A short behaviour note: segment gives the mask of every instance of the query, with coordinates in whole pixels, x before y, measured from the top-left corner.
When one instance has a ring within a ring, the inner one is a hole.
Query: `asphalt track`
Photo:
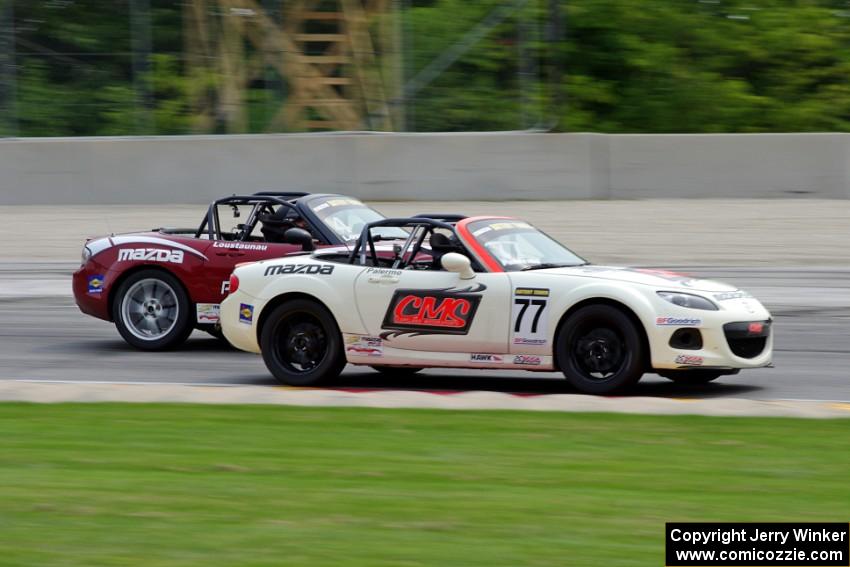
[[[124,344],[112,325],[80,314],[71,297],[69,275],[74,266],[67,263],[0,264],[0,335],[0,380],[193,384],[275,386],[260,357],[236,351],[197,331],[180,350],[161,353],[141,353]],[[811,400],[850,401],[850,269],[833,267],[817,268],[713,268],[683,268],[686,273],[727,281],[748,290],[762,300],[775,316],[775,368],[746,371],[711,384],[699,386],[682,386],[649,374],[626,395],[677,398],[745,398],[757,400]],[[387,378],[369,369],[350,366],[330,387],[349,391],[376,390],[424,390],[438,393],[474,390],[522,394],[565,394],[574,393],[559,374],[500,371],[428,370],[410,379]]]

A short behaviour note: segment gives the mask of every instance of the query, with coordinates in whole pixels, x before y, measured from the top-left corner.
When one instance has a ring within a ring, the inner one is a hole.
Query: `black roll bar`
[[[348,263],[354,264],[359,255],[361,266],[366,264],[367,245],[374,264],[377,267],[377,256],[371,230],[380,227],[391,227],[402,228],[413,227],[415,232],[420,226],[432,229],[439,228],[454,232],[454,227],[446,222],[426,217],[412,217],[408,218],[398,218],[384,219],[365,224],[360,236],[349,254]],[[425,234],[424,232],[413,248],[417,254],[424,240]],[[413,237],[412,233],[405,244],[405,248]]]

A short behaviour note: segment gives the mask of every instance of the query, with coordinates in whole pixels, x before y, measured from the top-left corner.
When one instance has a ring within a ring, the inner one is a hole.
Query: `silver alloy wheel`
[[[122,299],[121,308],[122,319],[130,333],[141,340],[148,341],[158,340],[167,335],[174,329],[179,315],[179,306],[176,293],[172,287],[164,281],[153,278],[147,278],[134,283],[127,291]]]

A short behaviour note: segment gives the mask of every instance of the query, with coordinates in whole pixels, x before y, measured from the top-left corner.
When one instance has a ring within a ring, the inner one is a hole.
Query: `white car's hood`
[[[566,275],[571,276],[590,277],[646,285],[673,290],[690,290],[714,293],[734,291],[738,288],[723,283],[710,280],[699,279],[683,274],[661,270],[590,265],[584,266],[543,269],[536,272],[540,274]]]

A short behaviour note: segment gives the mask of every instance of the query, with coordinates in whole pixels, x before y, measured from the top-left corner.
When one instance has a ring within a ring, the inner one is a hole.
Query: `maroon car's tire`
[[[337,377],[341,372],[346,363],[341,334],[332,314],[322,304],[306,299],[294,299],[277,306],[263,321],[263,326],[260,332],[260,347],[265,364],[274,377],[281,383],[296,386],[313,386]]]
[[[591,394],[606,394],[622,389],[635,383],[640,379],[646,367],[646,354],[640,331],[628,315],[613,306],[598,304],[580,308],[567,319],[558,331],[555,345],[558,364],[568,381],[581,392]]]
[[[160,270],[146,269],[133,274],[121,283],[113,298],[113,317],[117,330],[127,343],[142,350],[153,351],[169,349],[182,344],[193,330],[194,308],[180,282],[172,275]]]

